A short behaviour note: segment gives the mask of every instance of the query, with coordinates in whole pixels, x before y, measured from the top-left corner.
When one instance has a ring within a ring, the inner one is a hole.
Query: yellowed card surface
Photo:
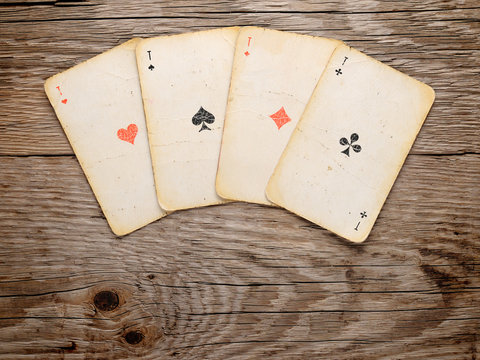
[[[271,201],[351,241],[360,242],[367,238],[413,143],[434,101],[434,90],[428,86],[347,46],[340,46],[334,53],[275,171],[268,184],[267,195]]]
[[[45,84],[45,90],[83,170],[113,232],[118,235],[124,235],[166,215],[157,203],[139,80],[136,63],[135,49],[140,39],[133,39],[125,43],[48,79]]]
[[[216,184],[217,192],[220,196],[230,199],[271,205],[265,195],[265,188],[286,144],[302,113],[333,51],[340,43],[339,41],[254,27],[246,27],[241,29],[237,42],[230,90]]]
[[[215,183],[222,134],[236,40],[239,28],[223,28],[219,29],[148,39],[141,42],[137,49],[138,67],[141,80],[158,200],[162,207],[168,210],[176,210],[224,203],[226,201],[216,194]]]

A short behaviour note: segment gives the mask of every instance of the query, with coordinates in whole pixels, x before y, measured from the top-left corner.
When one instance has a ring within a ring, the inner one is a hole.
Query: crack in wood
[[[44,1],[11,1],[7,0],[7,2],[0,3],[0,8],[3,7],[27,7],[50,6],[83,6],[87,5],[91,6],[98,5],[89,1],[91,0],[60,0],[54,1],[50,0]]]

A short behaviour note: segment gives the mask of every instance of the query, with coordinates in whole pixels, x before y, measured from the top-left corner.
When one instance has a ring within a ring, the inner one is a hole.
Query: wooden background
[[[127,1],[30,1],[2,0],[0,7],[0,358],[4,359],[206,359],[314,359],[478,359],[480,352],[480,6],[479,0],[352,1],[332,0],[327,2],[310,0],[228,1],[215,0]],[[437,99],[367,242],[354,245],[284,210],[242,203],[177,212],[121,239],[112,235],[42,88],[46,78],[136,36],[146,37],[234,25],[252,25],[341,39],[362,51],[434,87]]]

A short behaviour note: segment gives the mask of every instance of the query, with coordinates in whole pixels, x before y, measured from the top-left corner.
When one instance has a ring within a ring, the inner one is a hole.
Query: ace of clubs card
[[[341,46],[335,50],[324,73],[267,186],[267,196],[273,202],[349,240],[356,242],[364,241],[370,232],[378,215],[420,129],[434,101],[434,90],[428,86],[347,46]]]

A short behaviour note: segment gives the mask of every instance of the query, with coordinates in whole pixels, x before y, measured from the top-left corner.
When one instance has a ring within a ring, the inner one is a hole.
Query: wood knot
[[[94,304],[96,308],[102,311],[111,311],[118,307],[119,303],[119,298],[117,294],[115,292],[111,291],[101,291],[95,295],[94,300]]]
[[[345,272],[345,276],[348,280],[352,280],[355,276],[355,274],[354,270],[350,268],[351,269],[349,269]]]
[[[124,337],[126,342],[131,345],[136,345],[140,343],[144,338],[144,337],[143,333],[137,330],[135,330],[127,333]]]

